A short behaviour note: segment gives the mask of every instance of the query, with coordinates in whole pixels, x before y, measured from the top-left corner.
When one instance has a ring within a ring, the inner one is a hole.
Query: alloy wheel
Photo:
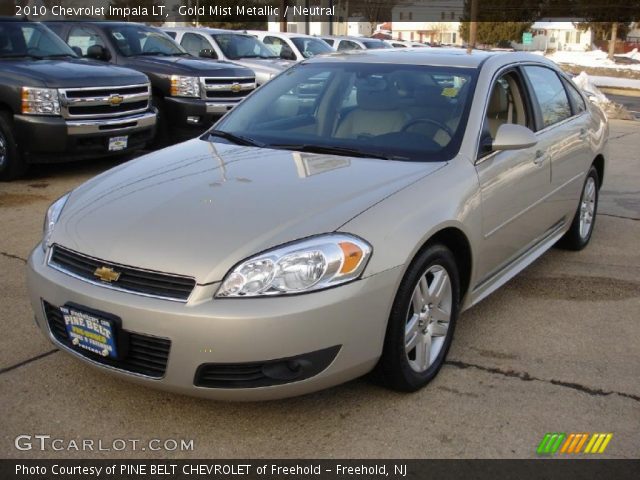
[[[592,176],[588,177],[583,190],[580,208],[579,232],[582,239],[586,239],[589,235],[592,227],[595,209],[596,195],[596,187],[595,180]]]
[[[443,347],[450,324],[453,298],[452,293],[451,281],[445,268],[439,265],[431,265],[420,278],[414,289],[407,315],[404,340],[406,356],[409,364],[413,370],[420,373],[426,371],[435,361]]]

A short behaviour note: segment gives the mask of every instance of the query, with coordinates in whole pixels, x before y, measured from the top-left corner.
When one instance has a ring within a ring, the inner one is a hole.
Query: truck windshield
[[[210,133],[210,140],[273,148],[351,156],[417,161],[446,161],[457,154],[464,135],[478,69],[441,66],[378,63],[346,62],[342,59],[338,62],[330,61],[298,64],[264,85],[225,116]]]
[[[314,38],[302,37],[293,37],[291,40],[305,58],[310,58],[316,55],[330,53],[334,51],[325,41]]]
[[[108,28],[110,36],[119,53],[127,57],[144,55],[175,56],[184,56],[189,55],[184,49],[172,40],[169,36],[158,30],[140,25],[117,25]]]
[[[213,37],[227,59],[236,60],[246,58],[279,58],[261,42],[252,36],[248,35],[234,34],[214,34]]]
[[[41,24],[28,22],[0,22],[0,58],[13,58],[28,57],[37,59],[61,57],[77,57],[74,51],[49,29]]]

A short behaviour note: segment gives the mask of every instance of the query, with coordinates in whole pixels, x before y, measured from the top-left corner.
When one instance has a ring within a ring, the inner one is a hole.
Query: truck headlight
[[[43,238],[41,244],[44,251],[50,246],[50,242],[54,227],[57,222],[69,196],[69,192],[50,205],[46,214],[43,227]]]
[[[171,78],[171,88],[170,90],[171,96],[184,97],[200,97],[200,91],[199,78],[195,77],[172,75]]]
[[[37,115],[60,115],[60,108],[59,95],[57,89],[28,87],[22,87],[22,103],[21,108],[22,114]]]
[[[291,243],[268,251],[245,260],[232,269],[226,276],[215,297],[248,297],[281,295],[314,291],[345,283],[358,278],[366,266],[372,251],[371,246],[361,238],[346,234],[326,234]]]

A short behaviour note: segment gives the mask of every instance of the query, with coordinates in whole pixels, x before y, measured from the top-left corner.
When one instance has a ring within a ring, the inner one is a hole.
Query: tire
[[[448,248],[439,244],[434,244],[425,249],[413,260],[400,285],[396,295],[388,323],[382,356],[374,372],[374,378],[387,387],[394,390],[409,392],[415,391],[423,387],[435,377],[443,364],[452,341],[459,310],[460,286],[459,275],[454,255]],[[421,293],[426,289],[429,298],[425,301],[425,296]],[[441,288],[441,295],[435,294],[439,284]]]
[[[569,229],[559,242],[560,247],[570,250],[579,251],[586,247],[590,240],[595,224],[599,195],[599,178],[598,173],[595,167],[591,166],[583,185],[582,191],[579,204],[571,225]]]
[[[11,114],[4,112],[0,112],[0,181],[9,181],[20,177],[26,173],[27,169],[27,165],[22,156],[18,151],[13,132]]]
[[[152,97],[152,104],[157,110],[156,128],[155,135],[150,144],[151,147],[158,149],[169,145],[167,118],[165,103],[163,98],[154,94]]]

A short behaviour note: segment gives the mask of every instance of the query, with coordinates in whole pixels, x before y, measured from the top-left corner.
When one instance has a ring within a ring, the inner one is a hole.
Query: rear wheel
[[[436,244],[427,248],[415,258],[404,277],[396,295],[387,330],[382,358],[378,364],[376,374],[385,386],[396,390],[413,391],[420,389],[434,378],[442,366],[452,341],[456,322],[459,312],[459,276],[454,256],[449,249],[442,245]]]
[[[593,165],[589,171],[586,179],[584,183],[579,204],[570,228],[559,243],[561,247],[577,251],[583,249],[589,243],[595,223],[599,194],[599,177],[596,169]]]
[[[17,178],[23,175],[27,171],[27,166],[17,149],[12,127],[11,115],[6,112],[0,112],[0,181],[9,181]]]

